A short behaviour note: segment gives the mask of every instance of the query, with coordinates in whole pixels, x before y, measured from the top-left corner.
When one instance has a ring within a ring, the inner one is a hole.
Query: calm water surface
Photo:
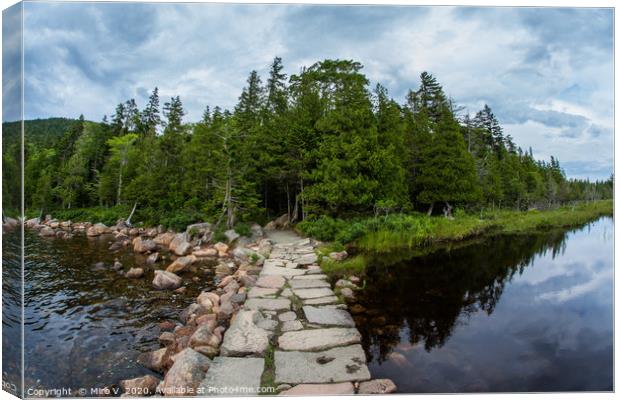
[[[526,236],[491,238],[456,249],[440,251],[424,257],[415,257],[390,265],[377,261],[371,270],[364,296],[361,302],[370,312],[357,320],[370,361],[371,375],[376,378],[391,378],[401,392],[592,391],[608,391],[613,389],[613,219],[606,217],[577,230]]]
[[[189,273],[183,277],[188,290],[183,294],[152,289],[153,269],[148,269],[142,279],[128,279],[110,268],[116,257],[124,264],[124,272],[134,265],[144,267],[144,257],[126,248],[113,254],[108,249],[112,239],[108,236],[90,239],[80,235],[70,240],[38,237],[34,232],[26,232],[25,295],[25,370],[26,388],[100,388],[116,384],[119,380],[153,373],[135,362],[141,352],[160,348],[157,342],[160,331],[158,324],[166,320],[175,321],[184,307],[191,303],[201,288],[209,289],[212,279],[209,271],[200,269],[197,274]],[[7,256],[3,263],[4,290],[18,287],[19,258]],[[5,318],[2,323],[9,339],[19,341],[19,318]],[[15,234],[4,235],[4,247],[17,251],[19,237]],[[18,298],[19,290],[11,290],[4,300],[18,306],[12,297]],[[162,261],[153,268],[163,268],[166,262]],[[195,283],[191,278],[197,275],[202,279]],[[104,268],[93,265],[104,261]],[[9,317],[16,316],[11,311],[9,306]],[[2,361],[14,361],[10,357]],[[3,341],[3,346],[12,346]]]
[[[538,391],[573,390],[612,390],[612,368],[613,222],[611,218],[603,218],[578,230],[526,236],[493,238],[423,257],[390,256],[408,260],[399,262],[376,261],[361,302],[370,312],[358,320],[373,377],[393,378],[400,392]],[[152,290],[152,269],[142,279],[129,280],[109,268],[97,268],[93,265],[102,260],[109,267],[118,256],[126,269],[143,263],[143,258],[126,249],[115,255],[107,251],[111,238],[88,239],[82,236],[71,240],[42,238],[26,232],[26,272],[25,334],[26,388],[99,387],[117,384],[119,380],[150,372],[134,362],[140,352],[158,348],[159,322],[176,318],[201,288],[208,288],[212,281],[208,268],[199,269],[200,283],[193,282],[191,273],[184,277],[189,290],[183,295]],[[3,262],[4,316],[3,361],[8,374],[17,372],[19,358],[7,338],[19,343],[19,235],[3,235],[5,253]]]

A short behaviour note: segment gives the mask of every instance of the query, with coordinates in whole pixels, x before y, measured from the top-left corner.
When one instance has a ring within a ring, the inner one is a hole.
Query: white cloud
[[[233,108],[251,69],[257,69],[265,81],[268,67],[274,56],[282,56],[288,74],[298,73],[301,67],[325,58],[356,59],[365,65],[364,71],[373,84],[380,81],[402,103],[407,89],[417,87],[419,74],[425,70],[435,74],[448,94],[474,114],[487,102],[504,124],[505,132],[524,148],[533,147],[537,155],[546,158],[552,154],[568,165],[591,163],[589,170],[601,177],[611,173],[613,129],[613,54],[609,44],[611,13],[596,15],[599,25],[590,25],[592,11],[584,10],[558,15],[554,9],[483,9],[440,7],[336,7],[270,5],[176,4],[65,4],[29,3],[26,15],[26,54],[34,55],[27,67],[27,89],[32,107],[26,109],[27,117],[76,116],[83,112],[87,118],[98,119],[104,114],[113,112],[115,104],[132,97],[143,103],[145,94],[158,85],[163,98],[179,94],[188,111],[187,120],[199,120],[206,105]]]

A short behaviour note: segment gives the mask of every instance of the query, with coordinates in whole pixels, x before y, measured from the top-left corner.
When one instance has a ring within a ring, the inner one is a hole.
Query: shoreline
[[[600,200],[573,206],[566,206],[544,211],[497,211],[482,218],[470,215],[458,216],[452,220],[441,217],[431,217],[416,215],[394,215],[386,218],[394,218],[384,225],[395,225],[396,229],[381,228],[373,231],[369,229],[358,234],[359,238],[343,243],[323,237],[326,243],[319,249],[321,265],[327,273],[336,277],[344,273],[363,273],[368,266],[368,259],[387,256],[393,252],[409,252],[414,256],[418,254],[427,254],[441,248],[455,246],[470,241],[498,235],[523,235],[541,233],[556,229],[568,229],[588,223],[604,216],[613,216],[613,200]],[[350,252],[353,256],[341,261],[332,259],[329,255],[338,251]],[[353,221],[347,221],[347,225],[338,232],[332,234],[332,238],[338,235],[347,237],[347,227],[357,223]],[[377,219],[366,219],[367,226],[376,225]],[[411,229],[398,229],[407,223],[411,224]],[[306,233],[317,229],[313,227],[301,232]],[[363,225],[363,221],[356,224]],[[424,223],[428,224],[420,228]]]

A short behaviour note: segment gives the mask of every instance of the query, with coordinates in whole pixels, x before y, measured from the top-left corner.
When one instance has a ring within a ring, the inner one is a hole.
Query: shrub
[[[348,223],[343,220],[334,218],[327,216],[322,216],[317,219],[312,220],[308,219],[301,222],[297,226],[304,234],[322,241],[332,241],[336,239],[336,237],[340,231],[345,229]]]
[[[234,226],[234,230],[240,235],[243,236],[250,237],[252,233],[249,225],[245,223],[238,223]]]

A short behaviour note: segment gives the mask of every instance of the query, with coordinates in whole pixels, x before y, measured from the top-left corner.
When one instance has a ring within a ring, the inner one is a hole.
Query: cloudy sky
[[[158,86],[163,99],[179,94],[188,112],[187,121],[198,121],[206,105],[233,108],[250,70],[255,69],[264,77],[274,56],[282,57],[288,74],[297,73],[301,67],[329,57],[360,60],[371,83],[381,82],[396,100],[403,103],[406,90],[417,87],[419,74],[426,69],[435,75],[453,99],[473,114],[487,102],[516,142],[525,149],[531,146],[538,159],[556,155],[570,177],[606,178],[613,170],[613,15],[611,9],[417,7],[188,4],[26,3],[24,11],[25,81],[25,118],[40,118],[54,116],[77,117],[80,113],[95,121],[114,111],[115,104],[134,97],[141,108],[153,87]]]

